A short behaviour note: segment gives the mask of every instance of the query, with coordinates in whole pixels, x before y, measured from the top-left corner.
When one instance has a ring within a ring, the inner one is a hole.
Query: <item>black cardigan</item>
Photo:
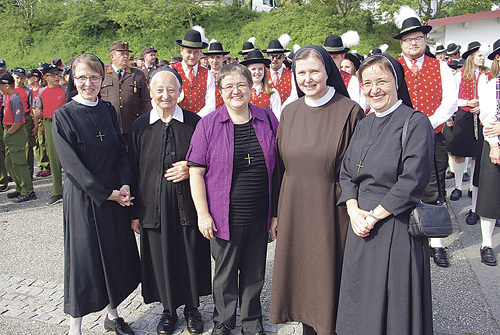
[[[153,124],[149,123],[151,111],[139,117],[132,125],[129,135],[129,157],[132,176],[131,195],[135,197],[134,204],[131,208],[131,219],[140,219],[140,223],[143,228],[158,228],[160,224],[160,198],[161,180],[165,173],[163,166],[165,152],[166,134],[165,127],[161,120]],[[176,146],[176,161],[185,160],[193,132],[200,117],[194,113],[183,110],[184,123],[174,122],[169,126],[174,127],[174,142]],[[181,182],[175,184],[177,193],[178,207],[182,225],[197,225],[197,215],[191,195],[189,178]]]

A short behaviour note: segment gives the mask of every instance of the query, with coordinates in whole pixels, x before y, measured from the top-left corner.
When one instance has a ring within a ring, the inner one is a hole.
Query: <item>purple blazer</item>
[[[220,239],[230,240],[229,227],[229,216],[230,194],[233,170],[234,142],[234,125],[231,121],[225,104],[206,116],[199,121],[192,136],[186,159],[188,161],[206,166],[205,182],[209,211],[218,230],[213,234]],[[270,222],[271,212],[271,201],[272,177],[275,164],[275,136],[278,126],[278,121],[273,112],[268,110],[274,133],[271,129],[269,121],[263,108],[249,104],[253,119],[252,124],[264,155],[268,173],[269,187],[269,200],[268,227]]]

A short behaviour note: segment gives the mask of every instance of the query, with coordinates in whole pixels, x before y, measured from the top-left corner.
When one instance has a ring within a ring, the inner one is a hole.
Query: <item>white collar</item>
[[[378,113],[374,108],[374,110],[376,117],[380,117],[378,118],[384,117],[390,114],[402,104],[402,100],[400,98],[395,104],[385,111]]]
[[[188,68],[189,68],[187,64],[186,64],[183,59],[182,63],[181,61],[182,67],[185,73],[188,74]],[[198,62],[196,65],[192,67],[193,69],[194,75],[196,76],[198,68]]]
[[[423,64],[425,58],[425,54],[420,57],[416,59],[417,61],[416,63],[419,68],[421,68]],[[412,59],[403,54],[404,57],[408,67],[411,69],[411,61]]]
[[[281,68],[277,71],[275,71],[271,69],[271,73],[276,72],[278,73],[279,77],[281,77],[283,71],[283,67],[279,67]]]
[[[153,108],[150,113],[150,118],[149,123],[152,124],[156,123],[159,120],[161,120],[160,116],[156,109],[156,107],[153,102]],[[174,114],[171,119],[175,119],[178,121],[182,123],[184,123],[183,113],[181,108],[177,105],[176,105],[175,109]]]
[[[326,94],[322,97],[318,99],[314,100],[311,99],[306,96],[305,95],[305,100],[304,100],[307,106],[312,107],[319,107],[325,105],[334,96],[336,91],[335,91],[334,87],[332,87],[328,86],[328,90]]]
[[[97,105],[99,101],[97,98],[95,102],[88,101],[82,98],[81,95],[77,95],[72,98],[72,99],[81,104],[92,107],[97,106]]]
[[[255,89],[257,96],[260,92],[262,88],[262,84],[260,84],[260,85],[252,87],[252,88],[256,88]]]

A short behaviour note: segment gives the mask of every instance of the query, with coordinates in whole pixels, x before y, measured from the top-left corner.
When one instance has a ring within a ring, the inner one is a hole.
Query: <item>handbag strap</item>
[[[270,127],[273,134],[273,135],[277,135],[274,132],[274,130],[272,124],[267,108],[264,108],[267,118],[269,122]]]
[[[407,117],[403,126],[401,141],[402,141],[402,157],[404,157],[405,145],[408,129],[409,122],[413,114],[417,113],[417,111],[413,111],[413,113],[410,113]],[[443,203],[445,202],[444,198],[444,194],[440,181],[438,170],[435,153],[434,154],[434,160],[433,158],[436,178],[438,189],[438,194],[439,198]]]

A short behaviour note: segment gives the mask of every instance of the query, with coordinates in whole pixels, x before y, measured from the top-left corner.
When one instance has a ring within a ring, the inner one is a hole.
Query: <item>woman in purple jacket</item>
[[[187,156],[190,168],[190,179],[192,195],[198,216],[198,225],[200,232],[211,242],[211,252],[215,262],[215,272],[213,282],[213,294],[215,305],[213,316],[214,324],[212,335],[228,335],[235,326],[237,304],[239,299],[243,334],[263,334],[262,317],[260,295],[264,281],[268,229],[270,217],[271,185],[275,159],[275,131],[278,125],[278,121],[273,113],[248,103],[251,95],[252,80],[251,73],[245,66],[233,63],[223,67],[218,74],[217,83],[225,104],[199,121],[191,140],[191,144]]]

